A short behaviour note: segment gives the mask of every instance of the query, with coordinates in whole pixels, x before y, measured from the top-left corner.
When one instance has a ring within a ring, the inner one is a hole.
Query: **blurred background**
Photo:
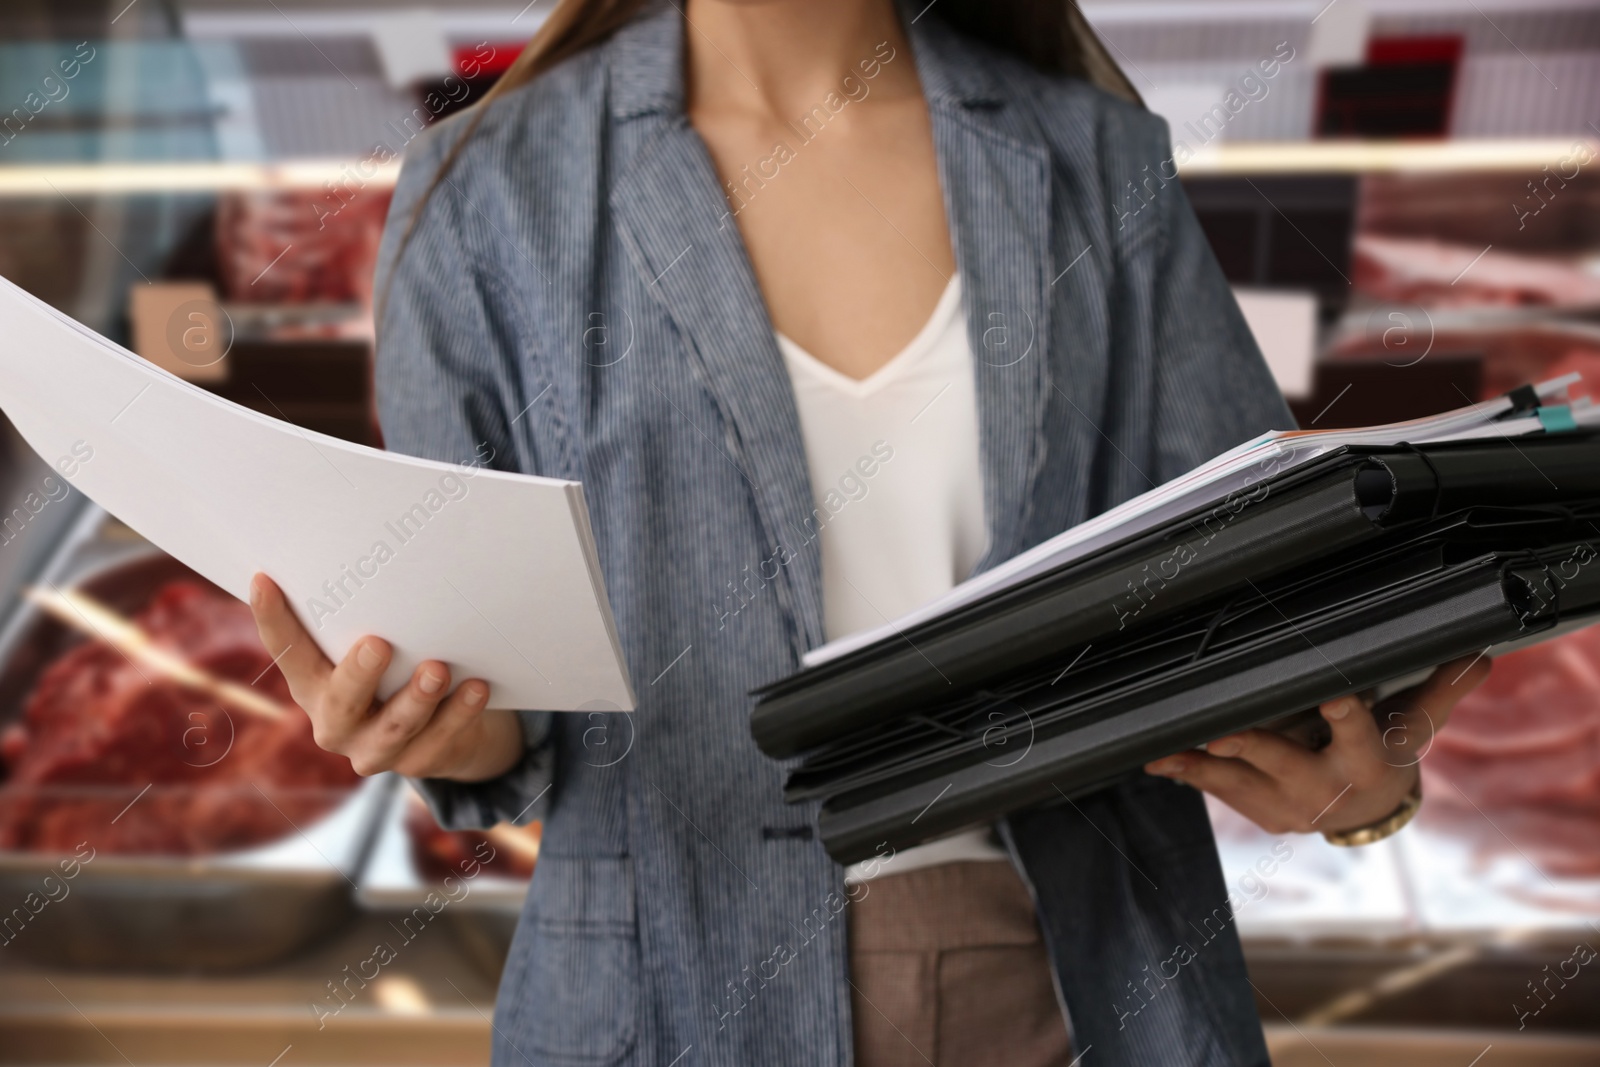
[[[495,981],[538,848],[538,829],[444,834],[399,782],[364,780],[316,750],[245,610],[72,492],[5,424],[0,440],[0,1064],[486,1064]],[[1600,381],[1600,0],[1102,0],[1082,7],[1174,140],[1170,164],[1125,191],[1119,210],[1136,213],[1163,181],[1181,180],[1301,425],[1324,428],[1422,416],[1573,370]],[[371,405],[370,271],[401,154],[420,130],[481,95],[537,27],[551,1],[414,6],[365,0],[13,0],[0,7],[0,274],[152,361],[244,406],[350,440],[380,445]],[[1212,813],[1263,1019],[1279,1064],[1600,1064],[1600,637],[1591,631],[1505,657],[1424,758],[1427,801],[1417,824],[1396,838],[1359,851],[1267,836],[1220,808]],[[151,685],[127,653],[154,646],[183,662]]]

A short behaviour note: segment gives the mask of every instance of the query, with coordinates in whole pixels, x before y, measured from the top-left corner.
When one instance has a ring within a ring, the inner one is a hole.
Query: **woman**
[[[1275,832],[1364,828],[1406,808],[1418,775],[1407,748],[1486,668],[1443,670],[1389,721],[1393,752],[1355,698],[1324,706],[1335,740],[1319,754],[1255,731],[1152,765],[1153,775],[844,873],[811,836],[812,811],[782,802],[782,771],[749,741],[747,690],[792,671],[805,649],[905,611],[947,587],[1289,418],[1168,165],[1167,130],[1140,106],[1072,8],[1059,1],[892,6],[891,0],[688,0],[684,9],[629,0],[567,0],[487,103],[420,138],[401,176],[380,272],[379,398],[389,446],[415,455],[582,480],[639,706],[633,716],[482,711],[488,688],[429,662],[385,705],[372,698],[390,649],[370,637],[337,666],[324,661],[269,581],[256,580],[256,614],[319,738],[367,774],[390,768],[417,779],[445,826],[544,819],[544,851],[503,977],[493,1045],[497,1064],[1066,1063],[1076,1051],[1098,1064],[1265,1064],[1266,1056],[1198,785]]]

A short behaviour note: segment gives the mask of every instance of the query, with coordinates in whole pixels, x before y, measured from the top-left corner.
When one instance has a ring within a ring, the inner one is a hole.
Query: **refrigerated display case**
[[[0,895],[21,905],[0,918],[0,935],[9,954],[51,965],[119,969],[238,970],[281,959],[337,926],[349,914],[351,882],[363,863],[391,782],[358,780],[343,761],[314,749],[303,713],[295,707],[245,608],[93,506],[87,505],[36,575],[0,635]]]
[[[1210,108],[1246,66],[1285,43],[1294,54],[1264,94],[1228,120],[1226,135],[1176,164],[1224,266],[1241,285],[1313,295],[1321,311],[1312,389],[1294,408],[1303,424],[1350,425],[1428,413],[1573,368],[1600,382],[1600,317],[1593,296],[1600,236],[1595,164],[1565,165],[1576,143],[1595,147],[1600,13],[1582,2],[1371,4],[1370,37],[1455,36],[1461,40],[1447,138],[1421,141],[1313,140],[1322,31],[1358,5],[1342,0],[1327,17],[1290,0],[1228,5],[1122,0],[1084,5],[1136,86],[1181,129],[1185,100]],[[130,287],[179,279],[211,285],[225,322],[226,373],[206,386],[260,411],[354,440],[376,441],[370,390],[370,263],[399,162],[373,159],[375,142],[405,147],[404,120],[434,83],[391,85],[372,27],[385,4],[270,3],[145,5],[28,24],[41,40],[0,46],[0,95],[21,100],[34,72],[91,45],[67,99],[50,103],[0,154],[0,271],[101,332],[125,341]],[[223,857],[121,857],[98,853],[37,916],[84,932],[29,927],[0,958],[0,1063],[486,1063],[495,980],[527,883],[485,873],[421,935],[406,941],[395,927],[442,884],[419,863],[411,789],[387,779],[362,785],[325,817],[260,848]],[[1600,945],[1593,876],[1551,867],[1536,839],[1600,849],[1580,774],[1566,808],[1486,786],[1516,760],[1497,742],[1482,756],[1441,751],[1418,822],[1392,841],[1350,853],[1311,837],[1280,841],[1219,813],[1220,854],[1276,1063],[1600,1063],[1600,1018],[1591,963],[1556,985],[1579,943]],[[6,504],[28,515],[0,550],[0,716],[12,713],[46,657],[23,646],[76,640],[20,597],[41,579],[151,583],[164,565],[114,524],[95,519],[6,428],[0,461]],[[518,4],[436,10],[460,64],[490,42],[501,65],[542,14]],[[1505,697],[1514,713],[1559,704],[1593,715],[1600,686],[1573,666],[1553,693]],[[46,856],[0,855],[0,888],[14,904],[43,884]],[[329,991],[391,941],[397,958],[345,999]]]

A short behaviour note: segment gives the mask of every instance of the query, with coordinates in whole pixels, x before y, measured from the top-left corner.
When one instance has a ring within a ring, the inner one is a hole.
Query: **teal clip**
[[[1568,405],[1555,405],[1551,406],[1542,406],[1535,410],[1544,430],[1549,433],[1569,432],[1577,429],[1577,424]]]

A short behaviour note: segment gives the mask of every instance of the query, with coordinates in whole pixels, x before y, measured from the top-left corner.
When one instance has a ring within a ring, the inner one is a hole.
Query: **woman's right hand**
[[[286,678],[292,697],[310,717],[317,746],[347,757],[356,773],[367,777],[390,769],[406,776],[478,781],[495,777],[510,769],[522,755],[524,744],[520,719],[509,709],[484,710],[489,691],[486,682],[472,678],[452,690],[449,667],[440,661],[426,661],[418,666],[405,686],[381,704],[375,699],[378,685],[393,652],[384,640],[369,635],[356,642],[338,665],[331,663],[297,619],[280,588],[264,574],[256,574],[250,586],[251,605],[262,641]]]

